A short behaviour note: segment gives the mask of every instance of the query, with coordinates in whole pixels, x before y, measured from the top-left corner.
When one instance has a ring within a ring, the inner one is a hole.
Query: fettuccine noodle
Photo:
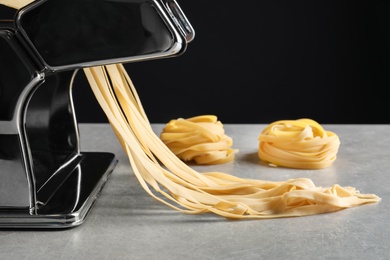
[[[223,128],[223,124],[219,121],[215,115],[203,115],[185,119],[181,118],[170,121],[164,128],[160,136],[161,139],[168,148],[178,157],[184,161],[194,161],[198,164],[219,164],[232,161],[237,150],[231,148],[233,141],[230,137],[226,135]]]
[[[0,4],[2,4],[11,8],[18,9],[19,9],[34,1],[35,0],[0,0]]]
[[[169,149],[152,130],[135,89],[123,66],[119,64],[90,68],[84,70],[98,101],[105,112],[117,136],[129,158],[133,171],[144,189],[153,197],[167,205],[182,212],[196,214],[211,212],[231,219],[256,218],[274,218],[310,215],[334,211],[363,204],[377,202],[380,198],[373,194],[362,194],[353,187],[342,187],[336,184],[329,188],[316,187],[310,179],[302,178],[289,180],[282,182],[274,182],[241,178],[221,172],[211,172],[199,173],[188,166],[174,154]],[[150,188],[163,195],[165,199],[155,194]]]
[[[199,173],[188,166],[173,153],[169,149],[153,131],[131,80],[122,64],[84,68],[85,74],[96,97],[101,107],[105,113],[124,150],[127,154],[134,173],[143,189],[157,200],[181,212],[192,214],[211,212],[224,217],[234,219],[254,218],[258,219],[300,216],[331,212],[368,203],[377,203],[381,199],[373,194],[362,194],[353,187],[342,187],[336,184],[328,188],[316,187],[312,181],[306,178],[292,179],[281,182],[275,182],[241,178],[221,172],[211,172]],[[20,1],[29,4],[30,0]]]
[[[259,142],[258,154],[260,159],[269,163],[273,166],[281,166],[293,168],[312,169],[316,169],[325,168],[331,165],[335,161],[340,143],[338,136],[333,132],[324,130],[322,126],[315,121],[310,119],[301,119],[297,120],[282,120],[271,123],[263,130],[258,138]]]

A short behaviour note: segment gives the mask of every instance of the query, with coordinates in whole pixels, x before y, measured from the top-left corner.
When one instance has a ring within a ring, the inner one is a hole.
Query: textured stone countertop
[[[234,162],[220,165],[206,166],[193,166],[198,171],[219,171],[243,177],[276,181],[282,181],[293,178],[304,177],[310,178],[318,186],[326,187],[336,184],[355,187],[362,193],[374,193],[383,199],[378,203],[359,206],[332,213],[292,218],[253,220],[228,220],[212,214],[190,215],[178,212],[155,200],[144,191],[134,175],[125,154],[108,124],[80,124],[81,147],[83,151],[106,151],[114,153],[119,161],[85,220],[80,226],[57,230],[0,230],[0,259],[35,259],[40,260],[51,259],[91,259],[95,260],[106,259],[171,259],[203,259],[349,259],[390,259],[390,125],[323,125],[325,129],[335,132],[340,138],[341,143],[337,159],[329,168],[318,170],[305,170],[273,168],[259,162],[257,154],[258,143],[257,137],[265,125],[231,124],[224,124],[226,134],[234,138],[233,148],[239,149]],[[153,128],[158,135],[162,131],[163,124],[154,124]]]

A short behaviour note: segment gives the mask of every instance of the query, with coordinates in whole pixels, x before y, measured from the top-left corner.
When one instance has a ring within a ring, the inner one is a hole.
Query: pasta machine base
[[[75,164],[67,179],[61,185],[47,204],[37,209],[35,213],[30,213],[28,209],[23,210],[19,209],[4,209],[0,210],[0,228],[26,228],[45,229],[50,228],[54,229],[75,227],[83,223],[109,177],[115,167],[117,161],[112,153],[98,153],[92,152],[90,153],[81,153],[78,157],[79,162]],[[0,169],[2,168],[0,161]]]

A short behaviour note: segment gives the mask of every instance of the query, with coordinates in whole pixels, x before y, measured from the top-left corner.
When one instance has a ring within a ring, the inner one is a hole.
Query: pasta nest
[[[232,148],[233,141],[231,137],[227,136],[223,128],[223,124],[213,115],[203,115],[184,119],[182,118],[171,120],[167,123],[159,137],[169,149],[179,158],[184,161],[194,161],[195,163],[204,165],[211,164],[219,164],[232,161],[237,150]]]
[[[267,162],[272,166],[280,166],[292,168],[311,169],[316,169],[325,168],[331,165],[336,159],[340,143],[339,137],[333,132],[324,130],[324,128],[314,120],[304,118],[296,120],[286,120],[276,121],[268,125],[261,133],[258,138],[259,142],[258,155],[261,160]]]

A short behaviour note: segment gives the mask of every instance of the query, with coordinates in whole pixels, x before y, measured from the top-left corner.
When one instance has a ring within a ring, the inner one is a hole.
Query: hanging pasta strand
[[[161,140],[152,130],[135,88],[122,64],[84,69],[86,76],[99,103],[104,111],[120,142],[128,156],[134,173],[144,189],[154,198],[175,209],[183,212],[195,214],[210,212],[229,218],[237,219],[248,218],[270,218],[300,216],[336,211],[341,209],[369,203],[379,202],[380,198],[373,194],[362,194],[353,187],[342,187],[336,184],[329,188],[316,187],[310,179],[302,178],[289,180],[282,182],[274,182],[241,178],[218,172],[210,172],[200,173],[195,171],[176,156]]]
[[[18,9],[19,9],[34,1],[35,0],[0,0],[0,4],[2,4],[11,8]]]

